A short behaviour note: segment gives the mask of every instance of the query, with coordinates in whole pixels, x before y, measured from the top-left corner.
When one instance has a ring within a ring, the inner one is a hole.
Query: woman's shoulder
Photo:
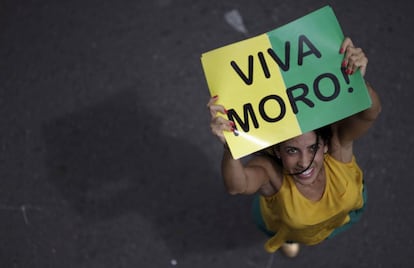
[[[262,194],[267,196],[276,193],[280,188],[282,184],[283,180],[283,170],[281,165],[274,156],[266,154],[258,153],[260,154],[255,154],[249,162],[248,165],[255,166],[259,166],[263,168],[269,176],[269,180],[268,184],[264,185],[261,190]]]
[[[355,164],[356,162],[355,156],[353,155],[351,156],[349,161],[345,161],[339,157],[335,157],[335,156],[329,153],[327,153],[324,158],[324,162],[329,165],[346,165]]]

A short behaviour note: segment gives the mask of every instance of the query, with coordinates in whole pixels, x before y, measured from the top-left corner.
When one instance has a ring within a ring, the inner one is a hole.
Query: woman
[[[259,194],[254,203],[254,216],[259,227],[271,237],[265,245],[265,249],[270,252],[274,252],[281,247],[283,252],[290,257],[296,256],[299,250],[299,243],[310,245],[317,244],[347,228],[358,219],[365,203],[365,194],[362,173],[355,160],[353,149],[353,142],[367,131],[376,119],[381,110],[379,98],[371,86],[367,83],[368,91],[372,100],[372,106],[368,109],[326,127],[306,133],[271,147],[258,154],[254,154],[252,158],[245,165],[242,161],[233,159],[224,139],[223,131],[234,131],[234,123],[217,115],[226,112],[224,107],[216,104],[218,96],[211,98],[208,105],[212,117],[211,122],[212,133],[219,138],[224,145],[224,150],[222,162],[222,173],[227,191],[232,194]],[[342,65],[350,76],[359,69],[363,77],[366,71],[368,60],[361,48],[356,48],[350,38],[345,38],[339,52],[345,56]]]

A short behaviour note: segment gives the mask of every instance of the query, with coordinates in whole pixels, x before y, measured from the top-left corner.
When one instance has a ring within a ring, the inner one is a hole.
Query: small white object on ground
[[[242,16],[238,10],[235,9],[228,12],[224,15],[226,22],[239,32],[246,34],[247,34],[247,30],[243,22]]]

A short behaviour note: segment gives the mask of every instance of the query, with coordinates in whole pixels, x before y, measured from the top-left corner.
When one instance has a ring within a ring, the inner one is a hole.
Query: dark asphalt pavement
[[[274,1],[169,0],[137,1],[76,0],[68,1],[34,0],[5,0],[0,2],[0,179],[0,267],[38,268],[175,267],[185,268],[224,267],[248,268],[253,267],[414,267],[414,194],[413,171],[414,162],[413,81],[413,41],[414,9],[411,1],[320,1],[316,0]],[[224,190],[219,170],[222,147],[210,133],[206,105],[209,94],[200,63],[200,54],[209,50],[266,32],[327,4],[332,5],[346,35],[351,36],[356,44],[364,48],[370,59],[367,78],[380,94],[383,102],[383,111],[375,127],[356,144],[356,154],[365,175],[369,198],[367,210],[361,222],[350,230],[334,239],[313,247],[303,247],[299,257],[293,260],[286,259],[279,253],[269,255],[262,249],[265,238],[254,226],[250,218],[250,197],[228,195]],[[239,10],[248,31],[247,35],[238,32],[225,21],[224,14],[234,9]]]

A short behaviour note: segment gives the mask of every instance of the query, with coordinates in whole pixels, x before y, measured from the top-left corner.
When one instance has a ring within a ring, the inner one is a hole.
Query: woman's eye
[[[290,149],[287,149],[287,153],[289,154],[293,154],[297,152],[297,149],[292,148],[288,148]]]
[[[312,152],[316,152],[319,148],[319,145],[317,144],[313,145],[312,145],[310,149],[311,149]]]

